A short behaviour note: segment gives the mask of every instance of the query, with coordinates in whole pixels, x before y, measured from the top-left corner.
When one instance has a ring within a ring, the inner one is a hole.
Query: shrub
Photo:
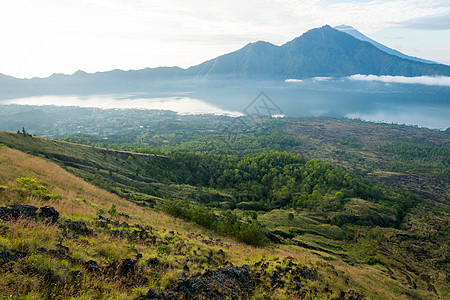
[[[233,237],[244,243],[255,246],[264,246],[266,242],[265,229],[258,222],[254,221],[249,224],[241,221],[235,214],[228,210],[222,211],[219,217],[213,210],[198,205],[192,204],[186,200],[184,201],[166,201],[163,206],[163,210],[167,213],[173,216],[187,220],[224,235]]]
[[[42,185],[39,184],[36,179],[34,179],[26,177],[21,177],[16,179],[16,182],[22,186],[21,188],[14,187],[13,190],[15,192],[22,196],[26,196],[31,195],[46,200],[54,199],[59,199],[63,198],[59,195],[48,192],[48,188],[46,186]]]
[[[251,224],[242,224],[241,227],[236,236],[238,240],[247,244],[260,247],[264,246],[266,243],[266,237],[264,228],[259,224],[258,224],[254,222]]]
[[[110,210],[108,210],[108,212],[111,216],[115,216],[117,213],[117,208],[115,204],[112,204]]]
[[[171,253],[172,249],[171,245],[170,245],[161,244],[157,246],[157,251],[158,255],[162,255],[161,256],[165,255],[169,255]]]
[[[368,256],[366,259],[366,263],[370,265],[381,264],[383,264],[381,260],[379,258],[372,256]]]

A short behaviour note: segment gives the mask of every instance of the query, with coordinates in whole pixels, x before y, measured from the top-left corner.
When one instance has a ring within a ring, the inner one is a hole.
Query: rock
[[[39,209],[37,207],[29,205],[11,205],[13,206],[4,207],[0,207],[0,218],[4,220],[16,220],[19,218],[25,218],[35,220],[37,219],[37,215],[36,211]]]
[[[152,289],[150,289],[146,295],[140,298],[141,299],[156,299],[154,300],[160,299],[164,299],[164,296],[160,294],[162,293],[157,293]]]
[[[128,223],[127,222],[123,222],[121,225],[121,226],[126,228],[130,227]]]
[[[56,245],[56,246],[61,253],[66,254],[69,252],[69,248],[65,246],[63,246],[61,242]]]
[[[156,258],[151,258],[146,261],[147,265],[150,266],[158,266],[159,264],[159,260],[155,257]]]
[[[292,285],[293,285],[293,287],[297,290],[301,290],[302,286],[303,288],[303,283],[302,285],[301,281],[294,281]]]
[[[4,264],[8,263],[12,261],[16,261],[18,258],[19,257],[15,254],[10,252],[8,248],[4,248],[6,249],[0,249],[0,266]]]
[[[312,280],[316,280],[317,278],[317,271],[312,269],[307,268],[309,267],[304,266],[301,271],[301,276],[306,279]]]
[[[89,271],[94,271],[99,269],[98,263],[97,262],[93,260],[88,260],[90,261],[86,262],[86,266]]]
[[[137,263],[137,260],[129,259],[131,258],[126,258],[121,264],[119,267],[120,273],[122,275],[126,275],[133,272],[135,267]]]
[[[59,212],[51,206],[45,206],[40,208],[40,212],[39,216],[44,219],[50,220],[52,224],[56,223],[59,217]]]
[[[250,298],[252,290],[255,284],[251,276],[247,267],[225,267],[217,270],[218,271],[208,270],[202,274],[190,278],[160,293],[150,290],[146,295],[141,297],[140,299],[223,299],[227,298],[236,299],[243,299]]]
[[[59,212],[54,209],[53,207],[49,206],[45,206],[40,208],[39,214],[37,213],[38,209],[37,207],[30,205],[13,205],[11,206],[0,207],[0,218],[6,220],[16,220],[19,218],[25,218],[33,220],[37,220],[38,216],[44,219],[50,220],[52,224],[57,221],[59,217]]]
[[[340,293],[338,297],[333,299],[337,300],[362,300],[366,299],[364,295],[353,290],[349,290],[348,292],[342,291]]]
[[[36,253],[45,254],[49,251],[45,248],[41,247],[40,247],[36,249]]]
[[[100,219],[98,222],[98,225],[103,228],[107,228],[109,223],[108,222],[108,221]]]
[[[92,235],[94,231],[87,227],[86,223],[83,221],[73,221],[67,220],[64,222],[64,226],[69,229],[78,234],[83,235]]]

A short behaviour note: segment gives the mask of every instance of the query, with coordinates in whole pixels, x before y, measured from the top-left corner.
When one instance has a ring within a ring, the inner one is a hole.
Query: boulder
[[[244,266],[245,267],[227,267],[221,268],[216,271],[208,270],[200,276],[195,276],[183,281],[160,293],[156,293],[154,290],[150,289],[147,295],[141,297],[142,300],[147,299],[224,299],[228,298],[235,299],[246,299],[251,297],[252,291],[255,285],[255,283],[250,274],[248,268]]]
[[[90,261],[86,262],[86,266],[87,270],[91,271],[95,271],[99,269],[99,266],[97,262],[93,260],[88,260]]]
[[[70,230],[77,234],[84,235],[91,235],[93,234],[93,230],[89,228],[85,222],[83,221],[73,221],[67,220],[64,222],[64,226]]]
[[[19,257],[15,254],[8,251],[10,249],[1,249],[0,247],[0,266],[4,264],[8,263],[12,261],[16,261],[18,258]]]
[[[127,259],[123,260],[119,267],[121,276],[122,275],[126,275],[133,272],[137,263],[137,260],[129,259],[131,258],[125,258]]]
[[[35,220],[37,219],[37,212],[38,208],[34,206],[28,205],[14,205],[10,206],[0,207],[0,218],[4,220],[15,220],[19,218],[25,218]]]
[[[55,223],[59,217],[59,212],[51,206],[47,206],[41,207],[38,214],[38,208],[34,206],[30,205],[12,205],[8,206],[0,207],[0,218],[4,220],[16,220],[20,218],[24,218],[28,219],[35,220],[39,217],[46,220],[50,220],[51,223]]]
[[[44,219],[49,220],[53,225],[58,220],[59,216],[59,212],[51,206],[45,206],[40,208],[40,212],[39,216]]]

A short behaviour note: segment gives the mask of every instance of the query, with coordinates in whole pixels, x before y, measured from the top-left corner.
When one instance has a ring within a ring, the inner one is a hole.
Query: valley
[[[24,129],[16,133],[0,132],[4,165],[1,170],[18,170],[2,174],[2,204],[50,205],[60,212],[62,218],[50,229],[59,232],[69,222],[83,221],[92,233],[85,238],[94,241],[114,233],[122,248],[109,249],[103,254],[95,242],[90,242],[83,260],[72,260],[65,268],[69,273],[73,269],[83,272],[83,281],[61,280],[66,284],[78,286],[73,295],[89,295],[94,287],[86,282],[105,275],[112,286],[118,285],[120,294],[150,297],[149,285],[154,297],[176,295],[186,280],[200,280],[206,293],[220,292],[233,298],[321,298],[360,299],[446,298],[448,287],[449,139],[448,132],[394,124],[380,124],[348,119],[320,118],[299,118],[267,119],[258,125],[247,119],[208,115],[179,115],[163,111],[127,110],[100,110],[85,108],[42,108],[43,112],[56,110],[61,119],[57,122],[35,124],[31,132],[65,140],[52,140],[34,136]],[[8,165],[16,156],[29,163],[36,160],[65,172],[68,182],[84,180],[100,188],[109,200],[85,199],[84,190],[71,185],[63,187],[54,185],[48,172]],[[114,264],[118,273],[126,258],[135,261],[133,268],[137,280],[127,284],[104,272]],[[15,246],[10,228],[16,223],[5,220],[4,247],[28,253],[19,262],[30,260],[29,254],[44,245],[39,241],[25,249]],[[66,245],[65,255],[79,256],[79,237],[69,229],[66,239],[52,239],[55,247]],[[51,193],[43,194],[24,184],[23,177],[35,179]],[[57,298],[58,283],[53,282],[38,292]],[[138,253],[148,261],[155,257],[166,262],[155,268],[134,257]],[[241,287],[229,275],[231,264],[238,268],[233,274],[247,278]],[[94,260],[102,272],[91,273],[85,263]],[[211,278],[218,280],[226,288],[217,290]],[[129,235],[134,231],[144,239],[136,241]],[[62,259],[36,253],[39,259]],[[103,288],[104,292],[119,297],[113,289]],[[187,253],[191,260],[183,262],[180,256]],[[85,134],[78,134],[81,119]],[[217,270],[218,274],[204,273],[206,269]],[[259,255],[246,256],[247,247],[254,253]],[[73,118],[63,118],[69,111]],[[196,263],[195,254],[202,253]],[[151,232],[143,229],[150,225]],[[226,286],[234,286],[232,292]]]

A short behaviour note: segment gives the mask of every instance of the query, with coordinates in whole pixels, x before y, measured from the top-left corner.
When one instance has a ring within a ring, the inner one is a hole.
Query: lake
[[[49,105],[109,108],[131,108],[171,110],[181,114],[218,114],[236,116],[248,113],[260,113],[265,114],[264,109],[271,107],[270,115],[301,116],[321,116],[358,118],[371,121],[414,125],[442,130],[450,127],[450,87],[446,86],[370,81],[357,81],[344,78],[313,78],[308,80],[276,81],[211,81],[194,82],[181,88],[174,83],[164,90],[154,89],[150,86],[148,91],[95,95],[47,95],[7,99],[0,101],[1,104]],[[263,97],[264,106],[258,96]]]

